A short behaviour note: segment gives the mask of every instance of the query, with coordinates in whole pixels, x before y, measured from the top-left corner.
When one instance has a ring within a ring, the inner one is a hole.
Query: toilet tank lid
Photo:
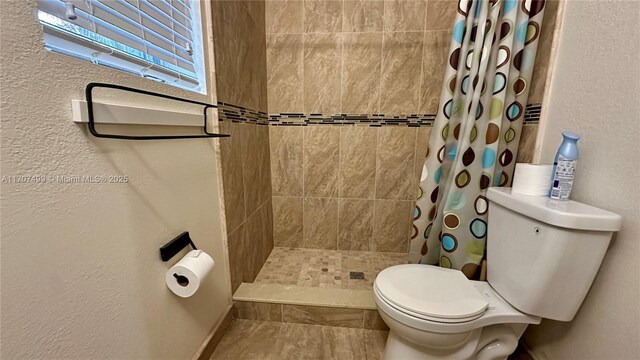
[[[598,231],[618,231],[621,226],[622,218],[617,214],[571,200],[566,201],[550,199],[546,197],[541,197],[512,193],[511,188],[495,188],[488,188],[487,195],[488,200],[513,211],[551,225],[572,229]]]

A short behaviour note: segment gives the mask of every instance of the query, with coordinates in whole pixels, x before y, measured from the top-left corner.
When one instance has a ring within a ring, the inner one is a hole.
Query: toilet
[[[379,314],[390,329],[384,353],[385,360],[441,359],[461,360],[466,359],[504,359],[515,350],[519,339],[529,324],[539,324],[542,318],[571,322],[582,303],[601,264],[612,236],[621,227],[621,217],[616,214],[573,201],[561,201],[512,193],[510,188],[491,188],[486,192],[489,203],[487,245],[487,282],[468,280],[461,271],[427,265],[411,264],[392,266],[379,273],[374,283],[374,294]]]

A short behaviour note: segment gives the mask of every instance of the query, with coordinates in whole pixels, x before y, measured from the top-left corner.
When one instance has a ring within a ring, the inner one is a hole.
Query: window
[[[45,46],[48,50],[88,60],[96,64],[104,65],[192,91],[206,93],[203,41],[199,3],[195,0],[38,0],[38,18],[43,30]]]

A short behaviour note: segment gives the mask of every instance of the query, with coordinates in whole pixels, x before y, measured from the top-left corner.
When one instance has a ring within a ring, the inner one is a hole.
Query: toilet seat
[[[421,330],[440,333],[459,333],[495,324],[508,323],[540,324],[541,318],[525,314],[520,312],[509,304],[486,282],[468,280],[462,273],[456,270],[445,269],[427,265],[410,264],[394,266],[384,270],[379,274],[374,283],[374,292],[375,300],[379,310],[388,316],[408,326]],[[453,292],[454,295],[469,294],[472,298],[472,305],[464,304],[460,305],[460,297],[451,308],[446,309],[446,301],[440,304],[445,307],[445,311],[441,311],[442,307],[433,306],[426,308],[419,308],[420,304],[431,305],[428,292],[426,302],[414,299],[406,300],[411,293],[415,296],[422,290],[433,288],[442,290],[446,283],[447,279],[463,289],[458,289],[459,293]],[[447,272],[459,273],[463,278],[445,275]],[[425,276],[420,286],[416,281],[420,275]],[[486,304],[483,308],[477,296],[481,297]],[[482,307],[482,311],[471,311],[475,306]],[[451,314],[458,315],[454,318]],[[397,284],[409,284],[407,286]],[[397,269],[386,271],[393,268]]]
[[[415,264],[405,264],[388,268],[379,273],[374,284],[380,294],[386,301],[404,312],[423,319],[433,321],[451,323],[471,321],[483,315],[487,308],[488,302],[460,271],[431,266]]]

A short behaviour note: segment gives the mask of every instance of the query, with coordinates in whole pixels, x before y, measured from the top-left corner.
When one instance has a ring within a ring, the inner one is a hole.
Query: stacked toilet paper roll
[[[203,278],[207,276],[214,266],[214,260],[208,254],[201,250],[193,250],[188,253],[179,261],[167,271],[165,278],[166,285],[172,292],[179,296],[184,298],[192,296],[199,288]]]
[[[543,165],[523,163],[517,163],[515,169],[512,187],[512,192],[532,196],[547,196],[551,186],[551,180],[553,168],[553,165]]]

